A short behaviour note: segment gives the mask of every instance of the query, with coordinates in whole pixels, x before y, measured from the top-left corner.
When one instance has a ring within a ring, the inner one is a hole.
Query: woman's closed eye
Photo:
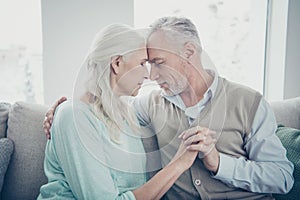
[[[146,59],[141,61],[140,66],[145,67],[146,67],[147,61]]]

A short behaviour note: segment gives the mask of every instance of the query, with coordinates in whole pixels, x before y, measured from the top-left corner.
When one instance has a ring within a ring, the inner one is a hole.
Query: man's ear
[[[111,67],[114,74],[118,74],[119,72],[119,68],[120,62],[122,58],[122,56],[118,56],[120,55],[111,57]]]
[[[190,42],[186,42],[184,46],[184,55],[186,59],[188,59],[193,56],[196,50],[196,48],[194,44]]]

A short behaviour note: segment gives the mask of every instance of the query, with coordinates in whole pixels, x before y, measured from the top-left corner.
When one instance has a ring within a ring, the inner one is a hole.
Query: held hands
[[[43,129],[46,135],[47,139],[50,139],[51,137],[50,133],[50,129],[52,124],[54,114],[56,109],[58,105],[67,100],[67,98],[66,97],[62,97],[54,103],[47,111],[45,115],[45,117],[43,123]]]
[[[219,165],[219,154],[216,148],[215,147],[216,141],[217,143],[216,136],[216,132],[204,127],[196,126],[185,131],[178,136],[182,140],[182,144],[180,145],[179,149],[183,147],[180,146],[185,146],[187,151],[195,151],[203,158],[203,162],[207,169],[215,173],[217,172]]]

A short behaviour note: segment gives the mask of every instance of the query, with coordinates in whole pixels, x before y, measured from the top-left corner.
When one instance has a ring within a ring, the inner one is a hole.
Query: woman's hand
[[[199,153],[199,157],[203,159],[203,162],[207,169],[215,173],[217,172],[219,165],[219,153],[215,147],[216,141],[217,143],[216,136],[216,132],[204,127],[197,126],[192,128],[185,131],[181,134],[179,136],[182,140],[183,145],[185,146],[188,151],[195,151]]]
[[[171,161],[170,163],[176,162],[176,166],[181,167],[184,171],[190,168],[192,165],[197,156],[198,152],[198,151],[193,150],[189,150],[187,145],[185,144],[184,140],[182,140],[180,145],[175,155]]]
[[[50,139],[51,137],[50,130],[52,123],[55,111],[58,105],[67,100],[67,98],[66,97],[62,97],[54,103],[47,111],[45,115],[45,117],[43,123],[43,129],[46,135],[47,139]]]

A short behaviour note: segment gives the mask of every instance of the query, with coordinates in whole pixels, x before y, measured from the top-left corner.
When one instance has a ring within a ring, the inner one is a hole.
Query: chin
[[[163,90],[163,94],[166,96],[174,96],[175,95],[171,90],[164,88]]]
[[[132,92],[130,96],[137,96],[139,91],[139,88],[136,89]]]

